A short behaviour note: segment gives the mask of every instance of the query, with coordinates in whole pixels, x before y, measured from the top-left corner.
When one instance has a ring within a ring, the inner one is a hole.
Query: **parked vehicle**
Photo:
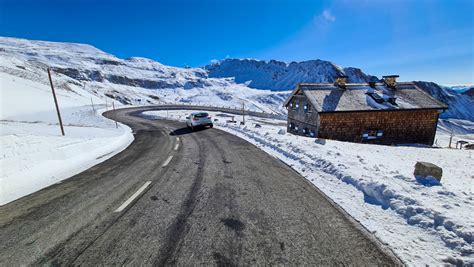
[[[194,112],[187,116],[186,119],[186,123],[187,127],[193,130],[198,127],[203,127],[208,126],[211,128],[213,127],[213,123],[208,113],[204,112]]]

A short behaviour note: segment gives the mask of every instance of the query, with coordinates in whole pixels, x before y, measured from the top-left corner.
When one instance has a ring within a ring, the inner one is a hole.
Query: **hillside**
[[[85,102],[90,103],[90,94],[100,99],[102,103],[113,100],[124,105],[171,103],[179,102],[184,103],[194,102],[203,104],[239,107],[245,102],[248,109],[282,114],[284,112],[280,105],[288,94],[284,92],[276,94],[267,90],[258,90],[249,88],[245,85],[237,84],[231,79],[209,78],[206,71],[200,68],[179,68],[167,66],[146,58],[134,57],[126,59],[121,59],[89,45],[69,43],[50,42],[0,37],[0,73],[10,76],[21,78],[49,86],[46,69],[51,67],[53,75],[53,79],[58,90],[65,93],[83,96]],[[2,108],[3,114],[9,111]],[[13,87],[4,90],[15,90]]]
[[[455,90],[450,87],[443,87],[435,83],[431,82],[417,81],[416,85],[435,98],[447,104],[448,104],[448,109],[439,116],[442,118],[451,118],[467,120],[474,121],[474,89],[470,89],[463,91]]]
[[[167,66],[153,60],[139,57],[121,59],[89,45],[81,44],[38,41],[0,37],[0,73],[21,78],[46,85],[50,85],[46,73],[47,66],[52,69],[56,87],[66,93],[84,96],[84,103],[90,103],[90,93],[104,103],[108,99],[126,105],[169,103],[196,103],[240,107],[244,101],[249,109],[281,114],[286,112],[281,105],[290,92],[280,90],[291,90],[299,82],[333,82],[335,77],[342,74],[347,75],[349,82],[366,82],[376,77],[367,74],[357,68],[342,68],[331,62],[320,60],[287,63],[275,60],[265,61],[250,59],[226,59],[201,68],[182,68]],[[444,87],[428,82],[417,82],[418,86],[439,100],[448,104],[449,109],[440,116],[443,118],[474,120],[473,88],[464,89]],[[1,113],[9,113],[3,107]]]

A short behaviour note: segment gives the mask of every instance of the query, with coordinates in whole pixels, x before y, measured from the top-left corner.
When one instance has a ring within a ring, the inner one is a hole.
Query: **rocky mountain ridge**
[[[58,88],[78,93],[81,88],[101,98],[112,98],[124,104],[152,104],[173,102],[211,104],[241,106],[243,100],[248,103],[247,107],[282,114],[286,113],[281,104],[298,82],[333,82],[338,75],[347,75],[349,83],[364,83],[376,78],[357,68],[343,68],[331,62],[322,60],[314,60],[287,63],[275,60],[263,61],[252,59],[227,59],[215,62],[202,68],[183,68],[167,66],[150,59],[138,57],[121,59],[89,45],[82,44],[38,41],[14,38],[0,37],[0,72],[49,85],[46,73],[48,67],[58,76],[56,81]],[[459,91],[428,82],[417,82],[418,86],[440,101],[448,104],[449,109],[440,116],[444,118],[453,118],[474,120],[474,89]]]
[[[246,83],[250,88],[264,89],[268,89],[276,91],[290,90],[294,89],[295,85],[302,82],[327,83],[334,82],[335,77],[342,75],[348,76],[348,82],[353,83],[357,83],[368,82],[376,77],[366,74],[360,69],[351,67],[343,68],[331,62],[317,59],[315,60],[288,63],[276,60],[264,61],[252,59],[225,59],[203,67],[207,70],[209,77],[220,78],[233,77],[237,83]]]

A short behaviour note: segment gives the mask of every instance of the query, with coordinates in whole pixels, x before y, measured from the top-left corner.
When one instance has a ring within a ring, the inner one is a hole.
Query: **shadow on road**
[[[173,136],[177,136],[181,135],[190,134],[194,132],[197,132],[202,131],[208,129],[205,127],[195,127],[194,130],[192,130],[186,127],[178,129],[177,129],[171,132],[170,135]]]

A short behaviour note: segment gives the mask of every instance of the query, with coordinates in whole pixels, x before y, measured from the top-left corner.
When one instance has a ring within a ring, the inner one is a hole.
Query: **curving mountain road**
[[[367,235],[364,230],[330,202],[313,186],[287,166],[242,139],[216,129],[189,132],[183,123],[151,120],[141,116],[141,111],[158,107],[120,109],[114,118],[132,127],[135,133],[135,140],[127,149],[108,160],[68,179],[4,206],[0,207],[0,266],[23,264],[74,265],[330,265],[397,265],[399,261]],[[113,113],[106,113],[106,117],[114,117]]]

